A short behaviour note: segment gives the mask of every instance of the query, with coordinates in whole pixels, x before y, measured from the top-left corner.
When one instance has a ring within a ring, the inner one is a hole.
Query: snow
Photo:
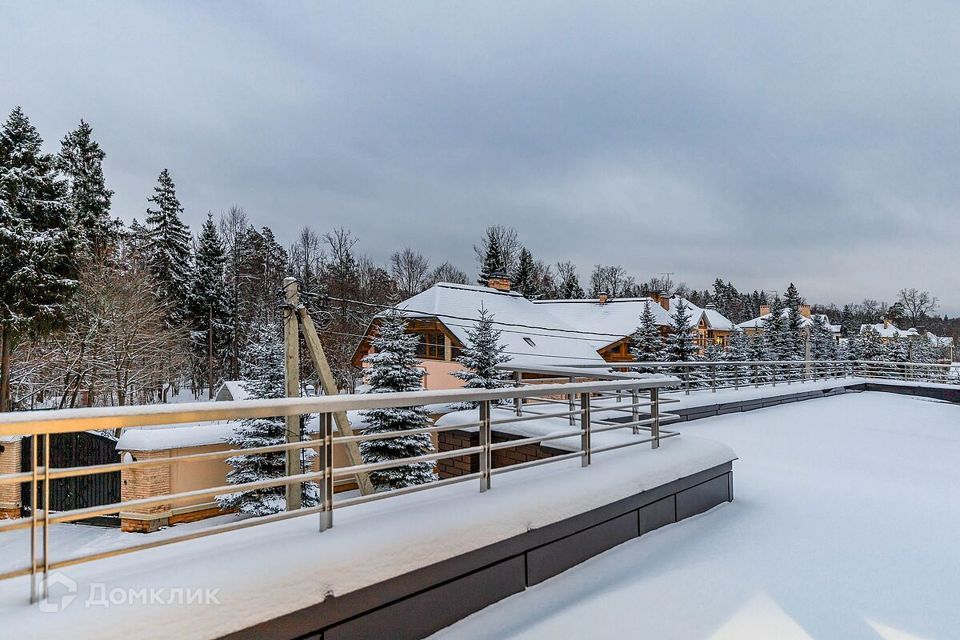
[[[620,638],[654,628],[657,639],[842,638],[846,640],[899,640],[956,637],[960,616],[956,601],[960,586],[960,549],[955,542],[960,516],[954,496],[960,487],[960,429],[960,406],[885,393],[851,393],[834,397],[696,421],[679,426],[684,438],[696,435],[723,441],[737,450],[735,502],[621,545],[555,578],[475,614],[435,635],[436,640],[575,637]]]
[[[905,330],[901,330],[893,324],[889,323],[865,324],[861,325],[861,334],[870,330],[875,331],[881,338],[906,337],[911,337],[919,335],[916,329],[912,328]]]
[[[235,434],[237,428],[241,425],[240,421],[209,422],[189,423],[175,426],[165,425],[124,429],[115,447],[119,451],[152,451],[178,448],[226,444]],[[347,411],[348,418],[354,431],[359,432],[365,430],[367,423],[361,411]],[[319,417],[313,414],[306,422],[305,428],[307,433],[319,433]],[[338,427],[334,421],[333,432],[338,433]],[[446,405],[430,405],[438,408]]]
[[[468,332],[477,322],[481,307],[493,314],[497,328],[504,330],[501,339],[514,365],[525,365],[543,363],[578,363],[603,362],[590,342],[574,332],[574,328],[558,317],[515,292],[504,292],[486,287],[445,283],[440,283],[396,306],[408,318],[437,317],[456,337],[461,344],[468,344]]]
[[[824,321],[826,327],[830,332],[836,336],[840,334],[841,330],[841,325],[831,324],[828,317],[823,314],[813,314],[809,317],[801,316],[800,323],[800,328],[810,328],[813,323],[813,318],[819,315]],[[767,321],[769,321],[771,314],[768,313],[741,323],[735,326],[742,329],[763,329]],[[790,307],[782,309],[781,316],[785,319],[789,317]]]
[[[320,534],[316,517],[303,517],[67,568],[62,573],[78,583],[78,600],[54,616],[27,605],[28,577],[0,582],[0,616],[4,621],[4,635],[23,639],[48,638],[68,627],[77,638],[212,638],[321,601],[549,524],[733,459],[735,455],[729,447],[706,438],[670,438],[657,450],[637,446],[597,455],[589,468],[580,468],[580,460],[567,460],[494,477],[492,490],[482,494],[474,481],[336,510],[333,528]],[[151,606],[114,606],[106,610],[82,606],[92,583],[104,583],[106,591],[149,588],[218,589],[219,605]],[[63,558],[67,551],[54,545],[54,558]],[[144,540],[137,534],[126,534],[133,544]]]

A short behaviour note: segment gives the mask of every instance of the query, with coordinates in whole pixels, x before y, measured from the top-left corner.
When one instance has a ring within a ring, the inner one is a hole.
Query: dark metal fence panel
[[[120,472],[113,472],[52,480],[50,495],[51,511],[63,511],[114,503],[120,500]],[[50,460],[51,468],[91,466],[119,462],[119,456],[115,449],[116,441],[98,434],[79,432],[77,433],[54,434],[51,441]],[[21,451],[21,470],[26,471],[32,470],[32,439],[24,438]],[[21,486],[21,499],[24,515],[29,514],[32,508],[30,486],[26,483]],[[37,436],[38,449],[42,452],[44,436]],[[38,490],[38,503],[42,509],[42,482]]]

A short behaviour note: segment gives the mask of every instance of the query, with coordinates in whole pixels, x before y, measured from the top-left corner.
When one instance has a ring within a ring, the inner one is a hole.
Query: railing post
[[[632,407],[631,416],[631,420],[634,424],[632,431],[635,435],[639,433],[639,426],[636,424],[639,420],[639,407],[637,406],[639,403],[639,395],[637,389],[631,389],[631,403]]]
[[[660,443],[660,426],[659,403],[659,388],[650,388],[650,397],[651,405],[650,409],[651,415],[651,448],[658,448]]]
[[[39,593],[37,579],[36,532],[39,525],[38,506],[38,471],[37,467],[38,455],[38,438],[37,434],[32,434],[30,442],[31,451],[30,455],[32,475],[31,478],[31,522],[30,545],[31,567],[31,594],[30,599],[31,603],[35,603],[39,601]]]
[[[49,596],[48,584],[49,576],[49,530],[50,524],[49,520],[50,508],[50,445],[51,435],[48,431],[44,438],[43,469],[44,467],[43,480],[43,540],[42,544],[43,560],[43,572],[40,593],[41,599],[47,599]]]
[[[296,312],[299,302],[299,291],[296,279],[288,277],[284,281],[285,304],[283,310],[284,370],[284,388],[286,397],[300,397],[300,380],[299,327]],[[285,485],[285,510],[290,511],[298,510],[301,506],[302,483]],[[296,415],[285,416],[285,442],[290,443],[300,442],[301,415]],[[303,473],[300,463],[302,450],[290,449],[285,452],[285,473],[286,477]]]
[[[574,413],[576,410],[576,401],[574,392],[573,393],[568,394],[568,403],[570,415],[569,416],[569,424],[575,427],[576,421]],[[576,378],[571,376],[568,379],[571,384],[575,383]]]
[[[711,388],[713,393],[715,393],[717,389],[717,364],[711,364]]]
[[[479,454],[480,478],[480,491],[485,492],[491,488],[491,452],[490,447],[492,434],[491,433],[490,400],[482,400],[479,405],[480,427],[479,437],[482,450]]]
[[[685,371],[685,395],[689,395],[691,388],[691,382],[690,378],[691,376],[690,371],[690,367],[684,367]]]
[[[581,408],[581,459],[583,467],[589,466],[591,462],[591,439],[590,392],[580,394]]]
[[[522,416],[522,399],[518,395],[514,400],[514,404],[515,412],[516,416]],[[519,389],[522,385],[521,383],[522,379],[522,373],[519,371],[514,371],[514,387]]]
[[[333,447],[332,428],[332,415],[328,413],[320,413],[320,432],[319,437],[321,443],[319,465],[323,471],[323,475],[320,488],[320,494],[322,510],[320,514],[320,532],[325,531],[333,526],[333,496],[334,492],[333,485],[333,460],[332,451]]]

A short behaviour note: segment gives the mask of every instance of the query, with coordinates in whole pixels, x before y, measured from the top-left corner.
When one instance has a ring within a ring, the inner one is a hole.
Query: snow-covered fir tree
[[[183,209],[177,197],[175,185],[167,169],[164,169],[159,176],[154,195],[147,199],[155,206],[147,209],[146,221],[149,232],[149,241],[147,249],[151,269],[160,289],[158,293],[161,300],[170,307],[169,323],[180,324],[183,319],[190,280],[190,234],[180,217]]]
[[[861,359],[866,360],[874,360],[879,361],[884,359],[885,353],[885,347],[879,334],[873,327],[869,327],[861,332],[862,342]]]
[[[827,325],[827,322],[824,316],[820,314],[814,314],[812,317],[812,322],[809,329],[810,353],[811,359],[821,361],[832,360],[836,358],[836,342],[832,334]]]
[[[209,349],[212,337],[214,361],[214,374],[229,337],[230,329],[230,311],[224,282],[225,254],[222,239],[213,220],[212,214],[208,214],[208,218],[201,228],[196,244],[193,275],[187,301],[188,317],[191,333],[191,350],[193,355],[194,385],[196,390],[208,383],[210,376]]]
[[[505,373],[496,367],[509,361],[511,357],[505,353],[506,346],[500,343],[501,331],[494,327],[494,316],[485,309],[481,307],[478,320],[474,326],[467,331],[468,339],[457,362],[464,367],[452,374],[464,382],[464,389],[494,389],[506,386]],[[462,403],[460,409],[476,408],[477,403]]]
[[[486,245],[486,251],[483,257],[478,279],[480,285],[486,286],[489,280],[492,275],[506,275],[508,258],[505,249],[502,245],[500,239],[500,235],[491,228],[487,230]]]
[[[280,327],[276,324],[257,326],[244,353],[242,372],[246,391],[255,399],[273,399],[285,397],[284,378],[284,348]],[[231,468],[227,475],[228,484],[237,484],[285,477],[285,452],[275,452],[234,456],[226,460]],[[243,419],[228,442],[236,448],[251,448],[283,444],[286,440],[285,420],[281,417]],[[236,509],[241,513],[260,516],[285,510],[285,488],[280,486],[218,496],[217,501],[222,509]],[[302,485],[302,505],[306,507],[318,505],[319,497],[317,483],[309,482]],[[297,473],[309,472],[308,463],[316,453],[311,450],[303,450],[301,457],[301,468]],[[306,434],[301,426],[301,439]]]
[[[524,246],[520,251],[516,268],[511,276],[512,282],[512,290],[516,291],[528,299],[533,299],[538,297],[540,293],[540,282],[538,277],[536,264],[530,251]]]
[[[416,356],[418,337],[405,332],[406,323],[396,310],[390,310],[382,320],[372,343],[374,352],[364,357],[364,361],[368,366],[367,381],[371,386],[369,393],[411,392],[422,389],[423,371],[418,367],[420,363]],[[431,452],[432,444],[429,434],[416,434],[360,442],[360,450],[364,463],[373,463],[425,455]],[[368,426],[365,433],[376,434],[423,428],[430,425],[429,415],[423,405],[414,407],[370,409],[361,413]],[[434,462],[422,462],[370,473],[371,482],[378,491],[390,490],[435,481]]]
[[[841,353],[837,354],[844,359],[850,361],[856,361],[864,359],[864,339],[860,333],[855,333],[846,338],[841,348]]]
[[[804,319],[800,312],[799,308],[792,306],[788,306],[784,327],[785,336],[784,341],[785,351],[783,360],[803,360],[805,356],[805,342],[806,338],[803,323]]]
[[[896,334],[888,339],[883,346],[883,360],[891,362],[907,362],[911,357],[909,339],[898,334]]]
[[[787,323],[783,313],[784,309],[783,303],[779,296],[775,296],[771,304],[771,310],[769,316],[763,322],[763,335],[765,343],[766,356],[770,360],[785,360],[789,358],[793,350],[791,342],[792,338],[788,330]]]
[[[92,137],[93,131],[89,124],[82,120],[77,129],[67,134],[61,142],[61,150],[57,159],[58,168],[67,180],[69,191],[68,199],[71,211],[71,222],[77,226],[82,248],[97,259],[102,260],[117,240],[120,229],[120,222],[110,218],[112,191],[106,187],[102,166],[106,154]]]
[[[661,337],[660,328],[656,322],[656,318],[652,310],[650,301],[646,301],[639,319],[639,324],[631,339],[630,351],[636,361],[641,362],[653,362],[662,361],[665,356],[665,346]],[[642,369],[643,372],[652,372],[654,369]]]
[[[767,361],[771,360],[767,351],[767,342],[763,333],[755,333],[747,339],[747,360],[756,362],[761,361]],[[762,383],[769,379],[771,375],[770,368],[763,365],[750,365],[747,373],[749,377],[749,381],[754,384]]]
[[[28,332],[45,332],[63,323],[67,304],[76,287],[76,236],[69,222],[66,182],[57,175],[55,157],[42,152],[42,138],[18,106],[9,116],[0,132],[0,274],[0,341],[2,348],[0,359],[0,412],[10,409],[10,379],[12,347],[15,337]]]
[[[729,362],[742,362],[750,359],[749,348],[749,339],[746,334],[742,329],[737,328],[728,336],[726,348],[723,352],[722,359]],[[738,384],[742,384],[746,378],[748,371],[748,366],[731,364],[724,368],[725,372],[736,380]]]
[[[677,298],[674,312],[671,316],[671,325],[665,348],[665,357],[667,361],[676,362],[692,361],[696,359],[698,351],[693,334],[693,322],[689,307],[682,298]]]

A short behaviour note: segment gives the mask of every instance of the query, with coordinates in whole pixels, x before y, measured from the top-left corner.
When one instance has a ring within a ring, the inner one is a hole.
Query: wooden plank
[[[322,389],[327,396],[337,396],[339,392],[314,323],[306,307],[298,306],[297,314],[308,351],[319,375]],[[340,434],[347,436],[355,435],[345,411],[334,412],[334,417]],[[345,443],[347,458],[350,466],[364,464],[359,449],[358,443],[354,442]],[[362,495],[372,494],[374,490],[368,474],[357,474],[357,484]]]
[[[300,397],[299,367],[300,363],[298,322],[295,310],[299,307],[299,286],[295,278],[285,278],[283,285],[286,303],[283,312],[283,329],[285,362],[284,369],[285,393],[286,397]],[[285,417],[286,443],[300,442],[300,415],[289,415]],[[286,509],[290,511],[299,509],[301,505],[301,485],[287,485],[285,489]],[[303,473],[300,467],[301,454],[299,450],[288,450],[285,455],[287,476]]]

